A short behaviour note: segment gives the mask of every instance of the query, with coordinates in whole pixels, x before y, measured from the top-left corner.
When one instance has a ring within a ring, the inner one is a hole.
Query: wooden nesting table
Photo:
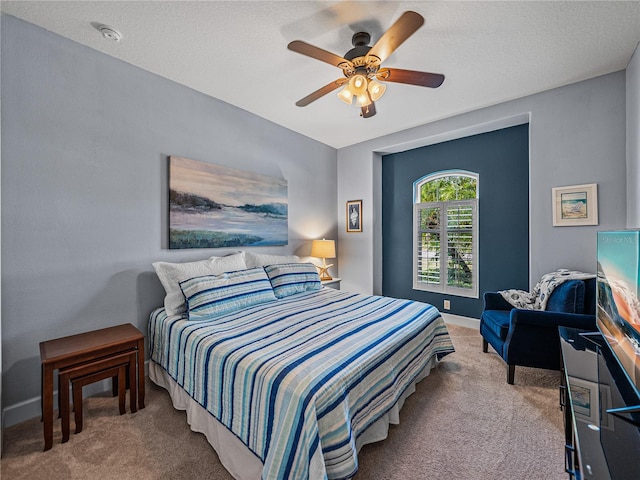
[[[47,341],[41,342],[40,347],[42,383],[42,413],[45,451],[52,448],[53,438],[53,381],[54,371],[62,369],[66,370],[103,360],[108,364],[108,360],[128,352],[135,352],[137,360],[137,379],[130,375],[129,379],[131,384],[137,381],[137,401],[139,410],[144,408],[145,385],[144,374],[144,335],[130,323]],[[68,381],[60,388],[67,388],[66,397],[68,403]],[[131,388],[131,392],[134,396],[136,388]]]

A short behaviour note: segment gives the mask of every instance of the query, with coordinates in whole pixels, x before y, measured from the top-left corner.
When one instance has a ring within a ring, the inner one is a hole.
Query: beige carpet
[[[401,424],[390,428],[389,436],[385,441],[365,446],[359,454],[359,471],[354,480],[426,480],[462,479],[485,480],[564,479],[562,413],[558,406],[559,372],[517,367],[514,386],[506,384],[505,364],[494,352],[482,354],[480,335],[474,330],[456,326],[448,326],[457,352],[444,358],[430,376],[418,384],[417,391],[408,398],[401,412]],[[203,435],[190,432],[184,413],[174,410],[166,391],[148,382],[145,410],[118,416],[117,398],[102,396],[84,399],[84,431],[78,435],[72,434],[68,443],[62,445],[59,424],[54,428],[54,447],[43,453],[42,427],[39,418],[5,429],[1,472],[2,480],[115,479],[231,479]]]

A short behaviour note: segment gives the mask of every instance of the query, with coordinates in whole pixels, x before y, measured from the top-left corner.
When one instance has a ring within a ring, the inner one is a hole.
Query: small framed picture
[[[569,376],[568,378],[571,400],[576,419],[590,423],[599,424],[598,386],[597,383]]]
[[[362,232],[362,200],[352,200],[346,202],[346,230],[348,233],[353,232]]]
[[[573,226],[598,225],[597,184],[586,184],[582,185],[559,187],[552,188],[553,222],[553,226]]]

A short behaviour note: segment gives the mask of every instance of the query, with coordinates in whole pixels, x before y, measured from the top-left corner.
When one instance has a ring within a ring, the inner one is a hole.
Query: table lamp
[[[311,255],[313,257],[322,258],[322,266],[317,266],[319,272],[321,282],[322,281],[332,280],[332,278],[327,271],[334,264],[326,265],[326,258],[335,258],[335,241],[322,239],[322,240],[312,240]]]

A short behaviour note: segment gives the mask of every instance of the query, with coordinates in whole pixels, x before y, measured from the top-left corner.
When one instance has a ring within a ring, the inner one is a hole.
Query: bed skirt
[[[231,432],[211,415],[208,411],[189,396],[168,374],[161,366],[151,360],[149,364],[149,378],[156,384],[166,389],[169,393],[175,409],[186,411],[188,423],[192,431],[204,434],[210,444],[217,453],[222,464],[236,480],[260,480],[263,467],[262,461],[254,454]],[[399,413],[407,397],[416,391],[415,385],[428,375],[437,362],[435,355],[410,385],[405,390],[396,403],[388,412],[369,427],[356,441],[356,445],[358,452],[363,445],[384,440],[388,436],[389,424],[399,424]]]

